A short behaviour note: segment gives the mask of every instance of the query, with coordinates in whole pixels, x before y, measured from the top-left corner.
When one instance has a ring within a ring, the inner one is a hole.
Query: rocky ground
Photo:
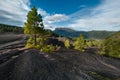
[[[18,40],[20,41],[15,41],[11,43],[10,42],[5,45],[4,44],[0,46],[0,80],[120,80],[120,59],[117,59],[100,56],[96,54],[94,54],[95,49],[88,49],[86,52],[82,53],[78,51],[74,50],[68,49],[63,48],[51,54],[47,53],[43,53],[38,50],[34,49],[26,49],[24,48],[25,44],[25,41],[23,40]]]

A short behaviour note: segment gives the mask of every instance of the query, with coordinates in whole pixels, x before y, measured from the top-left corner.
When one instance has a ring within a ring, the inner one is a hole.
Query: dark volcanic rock
[[[38,50],[27,50],[29,51],[25,51],[23,54],[16,58],[11,60],[6,64],[6,63],[1,64],[0,67],[0,80],[92,80],[92,78],[86,74],[82,72],[76,71],[74,69],[73,65],[69,63],[66,61],[61,61],[59,65],[59,61],[54,60],[53,58],[49,58],[49,56],[45,54],[40,53]]]
[[[54,46],[58,45],[57,46],[65,47],[64,44],[64,42],[60,41],[56,38],[55,37],[51,37],[51,39],[50,37],[46,43],[47,44],[53,44]]]
[[[116,78],[120,78],[120,68],[119,70],[120,65],[120,61],[116,59],[111,59],[106,57],[100,56],[94,54],[86,53],[80,53],[79,51],[67,49],[63,50],[58,51],[60,52],[55,52],[52,54],[48,54],[42,53],[38,50],[34,49],[28,49],[30,50],[25,50],[23,53],[21,50],[20,54],[17,55],[17,57],[12,57],[8,60],[0,64],[0,80],[104,80],[104,78],[103,77],[106,77],[110,79]],[[103,76],[102,79],[101,77],[97,77],[94,75],[92,75],[93,73],[100,76],[100,75]]]

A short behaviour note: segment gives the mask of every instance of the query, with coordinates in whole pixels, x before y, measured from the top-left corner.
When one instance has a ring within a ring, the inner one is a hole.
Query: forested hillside
[[[114,33],[116,32],[112,31],[77,31],[67,28],[57,28],[53,31],[56,33],[62,36],[71,37],[77,37],[81,34],[83,34],[86,39],[102,39],[107,37],[113,34]]]
[[[0,33],[5,32],[12,32],[19,33],[23,33],[23,28],[21,27],[11,25],[1,24],[0,25]]]
[[[120,31],[118,32],[117,32],[114,34],[106,38],[104,44],[105,42],[104,46],[105,44],[105,53],[107,54],[104,54],[112,57],[120,58]]]

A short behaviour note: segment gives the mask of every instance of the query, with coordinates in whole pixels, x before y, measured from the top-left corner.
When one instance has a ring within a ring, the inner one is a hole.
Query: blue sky
[[[45,27],[45,28],[52,29],[52,30],[59,27],[71,28],[77,30],[82,31],[101,30],[117,31],[120,30],[120,4],[119,6],[120,0],[1,0],[0,3],[0,23],[13,25],[22,26],[26,20],[27,19],[26,16],[28,12],[33,7],[31,6],[36,6],[38,10],[38,14],[39,13],[43,16],[43,20]]]
[[[73,0],[31,0],[31,3],[33,4],[30,5],[31,7],[35,5],[36,7],[44,9],[45,11],[51,14],[58,13],[64,14],[68,15],[73,13],[81,9],[83,9],[81,8],[86,6],[87,7],[93,7],[99,5],[101,1],[99,0],[75,0],[77,1]]]

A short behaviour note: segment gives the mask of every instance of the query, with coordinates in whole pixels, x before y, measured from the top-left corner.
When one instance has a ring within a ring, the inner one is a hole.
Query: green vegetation
[[[118,32],[112,35],[107,38],[100,40],[90,40],[92,39],[88,40],[84,40],[83,36],[82,35],[76,39],[73,45],[74,47],[74,49],[82,51],[84,51],[84,49],[89,48],[94,48],[98,49],[98,52],[96,52],[100,55],[108,56],[111,57],[120,58],[120,32]]]
[[[88,38],[91,39],[103,39],[115,33],[114,31],[89,31],[88,34]]]
[[[44,45],[43,40],[42,38],[38,38],[36,39],[37,43],[37,45],[34,45],[34,41],[33,37],[30,36],[28,40],[27,41],[26,47],[29,48],[35,48],[39,49]]]
[[[90,48],[94,48],[98,49],[98,53],[97,51],[98,54],[111,57],[120,58],[120,32],[118,32],[116,33],[111,36],[110,36],[107,38],[100,40],[84,40],[84,38],[81,34],[78,38],[76,38],[73,44],[74,48],[75,49],[83,52],[85,50],[83,49]],[[67,43],[68,43],[66,40],[65,45],[67,48]]]
[[[105,47],[105,51],[106,55],[113,57],[120,58],[120,32],[118,32],[113,35],[107,38],[104,42]]]
[[[57,48],[51,44],[52,45],[46,45],[42,46],[41,51],[47,53],[51,53]]]
[[[98,42],[99,44],[100,40],[85,40],[85,44],[86,48],[94,47],[98,47]]]
[[[100,40],[97,44],[98,52],[96,52],[100,55],[106,55],[105,49],[105,45],[104,40]]]
[[[71,47],[70,42],[68,39],[66,40],[65,40],[64,44],[66,48],[70,48]]]
[[[74,49],[84,52],[85,44],[84,40],[85,42],[83,35],[80,35],[74,42],[73,44],[74,48]]]
[[[91,45],[93,45],[91,40],[86,40],[86,48],[89,48],[93,46]]]
[[[110,56],[111,57],[120,58],[120,32],[118,32],[109,37],[104,40],[101,41],[97,44],[99,45],[98,47],[99,51],[97,52],[101,55]]]
[[[50,44],[48,45],[44,43],[46,42],[48,37],[51,36],[57,36],[57,35],[53,33],[49,30],[45,30],[44,27],[42,20],[42,16],[41,15],[37,13],[37,10],[34,6],[31,11],[28,12],[27,18],[27,22],[25,22],[24,27],[24,33],[29,35],[29,38],[26,45],[27,48],[33,48],[40,49],[40,51],[47,53],[52,53],[55,49],[57,47]]]
[[[23,33],[23,28],[22,27],[12,26],[13,25],[0,24],[0,33],[7,32],[12,32],[19,33]]]

